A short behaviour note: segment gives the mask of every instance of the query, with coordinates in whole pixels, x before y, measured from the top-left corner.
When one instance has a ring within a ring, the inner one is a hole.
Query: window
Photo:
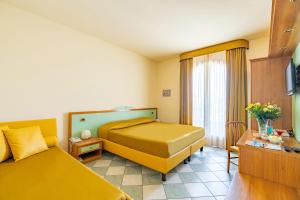
[[[221,147],[225,147],[226,129],[225,130],[226,116],[226,57],[225,52],[220,52],[212,54],[197,57],[194,59],[193,68],[193,125],[196,126],[204,127],[206,132],[206,136],[207,144],[213,146]]]

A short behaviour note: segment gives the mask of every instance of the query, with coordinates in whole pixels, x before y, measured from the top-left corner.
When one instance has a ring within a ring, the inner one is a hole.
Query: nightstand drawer
[[[80,148],[79,152],[80,154],[84,153],[89,152],[100,149],[100,147],[101,147],[99,143],[95,144],[93,144],[88,146],[82,147]]]

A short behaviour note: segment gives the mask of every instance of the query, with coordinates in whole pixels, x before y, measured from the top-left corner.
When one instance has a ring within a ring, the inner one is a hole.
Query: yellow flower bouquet
[[[251,116],[251,117],[256,118],[257,122],[258,122],[259,132],[261,134],[265,134],[267,131],[267,123],[273,121],[277,119],[281,116],[281,108],[279,107],[275,104],[265,103],[267,104],[262,104],[259,102],[255,103],[250,103],[247,107],[246,109]]]

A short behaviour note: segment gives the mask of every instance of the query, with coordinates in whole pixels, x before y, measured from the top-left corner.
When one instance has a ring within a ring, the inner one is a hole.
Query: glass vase
[[[259,132],[260,137],[264,138],[267,134],[267,121],[262,119],[257,119],[258,126]]]
[[[273,135],[273,131],[272,120],[268,120],[267,127],[267,134],[269,135]]]

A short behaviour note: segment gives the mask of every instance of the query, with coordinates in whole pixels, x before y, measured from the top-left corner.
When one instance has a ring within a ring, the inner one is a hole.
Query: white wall
[[[157,76],[157,103],[159,110],[159,118],[164,121],[174,122],[178,122],[179,118],[179,95],[180,69],[179,56],[174,58],[164,61],[158,63]],[[248,98],[250,102],[250,82],[251,78],[250,69],[250,59],[260,58],[269,56],[268,55],[269,41],[269,37],[261,37],[263,38],[254,39],[249,41],[249,49],[246,54],[247,58],[248,74],[248,93],[249,91]],[[162,89],[171,89],[172,95],[171,97],[162,97],[161,92],[162,94]]]
[[[147,107],[155,105],[154,93],[156,78],[156,67],[154,62],[134,53],[93,37],[74,30],[4,3],[0,3],[0,89],[1,93],[0,108],[0,121],[46,118],[55,117],[58,121],[59,140],[62,146],[66,145],[67,125],[67,113],[71,111],[110,109],[122,105],[130,105],[136,107]]]

